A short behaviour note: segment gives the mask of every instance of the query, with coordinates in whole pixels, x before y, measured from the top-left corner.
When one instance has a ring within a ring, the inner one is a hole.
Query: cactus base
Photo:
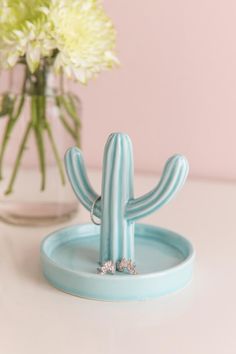
[[[194,256],[194,252],[191,243],[183,237],[171,231],[159,228],[151,225],[139,224],[135,225],[135,256],[138,274],[133,276],[117,272],[113,275],[102,275],[96,274],[97,261],[99,258],[99,249],[100,227],[95,225],[87,224],[64,228],[49,235],[43,242],[41,248],[41,260],[44,274],[48,281],[55,287],[67,293],[78,296],[93,299],[111,301],[142,300],[158,297],[173,292],[182,288],[191,280]]]

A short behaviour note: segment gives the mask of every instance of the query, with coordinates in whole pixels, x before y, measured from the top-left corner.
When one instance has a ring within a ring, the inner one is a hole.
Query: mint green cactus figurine
[[[103,165],[102,188],[101,195],[95,192],[89,181],[81,151],[75,147],[68,150],[65,157],[67,173],[75,193],[80,201],[90,212],[91,220],[96,224],[95,215],[100,221],[100,227],[90,223],[70,226],[53,232],[44,239],[41,246],[41,261],[43,273],[48,281],[55,287],[67,293],[91,299],[115,301],[122,301],[145,300],[162,296],[180,289],[186,286],[192,278],[195,253],[192,244],[184,237],[175,232],[152,225],[135,223],[137,220],[153,212],[170,201],[183,185],[186,179],[189,169],[187,160],[182,155],[176,155],[170,158],[166,164],[160,180],[155,188],[143,196],[135,198],[133,188],[133,157],[131,141],[126,134],[115,133],[110,135],[105,147]],[[98,260],[100,264],[96,271]]]
[[[82,153],[78,148],[74,147],[67,151],[65,159],[68,176],[75,193],[83,205],[90,211],[94,207],[93,214],[101,220],[100,251],[100,264],[110,261],[117,265],[123,259],[135,262],[134,245],[134,227],[135,221],[155,211],[170,201],[183,185],[186,179],[189,169],[187,160],[182,155],[176,155],[170,158],[166,164],[160,181],[156,187],[146,194],[138,198],[134,198],[133,183],[133,159],[132,144],[130,139],[126,134],[118,133],[113,133],[109,137],[105,147],[103,165],[102,192],[100,197],[93,189],[88,179],[83,158]]]

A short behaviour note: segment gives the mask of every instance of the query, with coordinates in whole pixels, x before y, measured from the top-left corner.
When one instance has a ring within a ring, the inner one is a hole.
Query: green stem
[[[75,103],[74,100],[78,100],[79,99],[75,96],[71,94],[68,94],[68,98],[70,102],[71,108],[74,112],[74,117],[76,117],[76,119],[72,117],[72,119],[74,119],[75,126],[77,137],[77,146],[80,147],[81,145],[80,136],[81,126],[81,122],[80,118],[77,113],[77,108]],[[78,101],[77,103],[79,103]]]
[[[59,112],[59,117],[61,121],[61,122],[65,128],[75,141],[77,142],[78,137],[76,133],[73,128],[69,125],[64,116],[62,112],[62,110],[59,97],[58,95],[55,100],[60,113]]]
[[[59,99],[61,104],[65,109],[68,114],[74,121],[79,127],[81,123],[79,118],[77,114],[77,110],[71,95],[68,94],[67,97],[69,101],[70,102],[67,102],[64,96],[60,96]]]
[[[12,130],[14,125],[13,116],[12,116],[14,108],[15,99],[15,97],[12,105],[11,110],[9,113],[8,121],[7,122],[3,136],[3,139],[0,150],[0,180],[4,179],[3,178],[3,171],[2,173],[3,167],[3,161],[4,155],[7,145],[8,142],[10,138],[10,134]]]
[[[59,153],[57,149],[57,148],[52,132],[51,128],[48,122],[46,122],[45,127],[48,133],[49,140],[51,144],[52,148],[55,158],[58,168],[61,178],[62,183],[64,186],[66,182],[65,177],[63,166]]]
[[[70,112],[74,109],[71,106],[69,110],[69,108],[70,104],[66,106],[67,107],[66,112],[67,112],[69,117],[72,118],[73,122],[75,126],[73,129],[66,120],[64,115],[63,115],[62,111],[63,107],[65,110],[65,102],[66,102],[65,98],[61,96],[57,96],[56,99],[56,103],[60,112],[60,119],[65,128],[69,133],[75,141],[77,146],[80,147],[80,129],[81,125],[79,117],[77,115],[76,110],[74,113],[72,117],[69,113]],[[76,109],[75,106],[73,107]],[[76,120],[75,118],[76,115]]]
[[[16,99],[14,98],[11,110],[9,113],[9,116],[7,124],[4,133],[3,137],[3,141],[0,150],[0,181],[3,177],[3,170],[2,172],[3,166],[3,161],[6,149],[11,136],[11,134],[16,123],[22,111],[24,105],[25,99],[25,91],[27,79],[27,72],[26,72],[21,92],[20,101],[15,114],[13,113],[14,111]]]
[[[63,115],[61,113],[60,115],[60,119],[65,128],[75,141],[77,142],[78,137],[77,136],[77,135],[67,122]]]
[[[29,75],[30,82],[31,100],[31,116],[34,132],[38,154],[39,166],[40,171],[41,175],[41,191],[45,191],[46,181],[46,169],[45,154],[44,137],[45,119],[46,103],[45,99],[46,77],[47,69],[45,60],[43,61],[38,69],[33,75]]]
[[[5,153],[7,146],[11,136],[11,134],[20,115],[22,111],[24,105],[25,99],[24,89],[26,81],[25,82],[22,91],[22,93],[20,97],[20,101],[16,111],[16,113],[14,116],[13,114],[15,102],[15,99],[14,99],[12,108],[10,112],[9,113],[8,121],[3,135],[3,139],[0,151],[0,181],[3,177],[2,172],[2,166]]]
[[[24,135],[18,152],[15,163],[14,167],[10,180],[9,184],[5,193],[7,195],[11,194],[13,190],[13,186],[17,175],[18,170],[20,166],[21,160],[24,152],[31,128],[32,128],[32,124],[30,121],[28,124]]]
[[[37,147],[38,152],[39,164],[41,175],[41,191],[45,191],[46,181],[46,176],[45,155],[44,145],[43,134],[43,123],[44,123],[42,119],[42,106],[40,101],[40,97],[36,96],[32,96],[31,101],[31,109],[32,119],[34,130]]]

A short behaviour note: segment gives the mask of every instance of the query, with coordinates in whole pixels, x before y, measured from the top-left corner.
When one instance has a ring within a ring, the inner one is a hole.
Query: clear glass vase
[[[56,76],[52,73],[50,63],[43,62],[35,74],[30,73],[25,63],[19,63],[14,69],[2,75],[0,103],[0,218],[6,222],[21,225],[45,225],[62,222],[72,217],[77,211],[78,204],[66,177],[63,159],[66,150],[72,146],[80,146],[80,102],[77,96],[68,90],[62,76]]]

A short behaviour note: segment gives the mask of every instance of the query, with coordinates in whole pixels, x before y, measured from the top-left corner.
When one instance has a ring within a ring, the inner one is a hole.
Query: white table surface
[[[189,286],[177,293],[151,301],[115,303],[93,301],[74,297],[63,293],[50,286],[42,276],[39,261],[39,245],[44,236],[56,228],[20,228],[0,223],[0,354],[67,354],[71,353],[90,354],[152,353],[169,354],[236,354],[236,183],[227,183],[191,180],[176,199],[159,211],[143,221],[169,228],[185,235],[193,242],[197,252],[193,282]],[[157,181],[157,177],[136,175],[135,180],[136,195],[148,191]],[[72,223],[89,221],[89,214],[81,208],[80,214]],[[90,177],[93,184],[100,186],[100,173],[91,170]]]

